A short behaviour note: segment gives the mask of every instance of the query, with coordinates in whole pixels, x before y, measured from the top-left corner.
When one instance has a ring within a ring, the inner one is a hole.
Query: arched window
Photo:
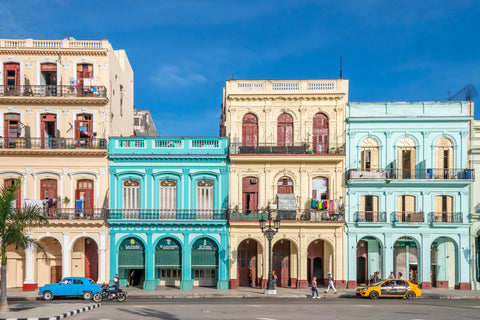
[[[258,179],[254,177],[246,177],[242,179],[242,213],[248,213],[257,212],[258,206]]]
[[[374,172],[378,170],[378,155],[379,157],[378,148],[378,144],[377,140],[369,137],[362,141],[361,152],[361,170],[364,171],[374,171]]]
[[[294,141],[293,130],[293,119],[291,115],[287,113],[283,113],[278,117],[277,122],[277,142],[278,146],[293,146]]]
[[[454,159],[453,144],[451,140],[445,137],[441,137],[441,138],[437,140],[435,150],[435,178],[440,179],[452,179],[455,175],[453,167]]]
[[[197,183],[197,219],[201,219],[205,220],[212,219],[213,217],[214,189],[214,185],[213,181],[209,180],[199,180]]]
[[[403,179],[415,179],[416,151],[416,143],[411,137],[405,137],[399,140],[398,147],[398,178]]]
[[[244,115],[242,122],[242,145],[245,146],[257,146],[258,142],[258,124],[257,117],[253,114],[249,113]]]
[[[329,123],[328,118],[325,114],[321,113],[317,113],[313,118],[313,149],[314,153],[321,154],[328,153],[329,147]]]
[[[136,210],[140,208],[140,183],[138,180],[128,179],[123,182],[123,209],[132,209]]]
[[[277,185],[277,193],[282,194],[287,194],[292,193],[294,192],[293,187],[293,182],[291,178],[287,177],[283,177],[279,179]]]
[[[177,184],[175,180],[161,180],[160,183],[160,192],[159,197],[160,205],[159,203],[160,214],[160,218],[175,218],[176,204],[177,204],[176,193]]]

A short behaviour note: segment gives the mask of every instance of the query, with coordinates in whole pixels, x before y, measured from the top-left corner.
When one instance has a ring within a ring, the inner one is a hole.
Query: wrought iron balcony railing
[[[354,213],[354,222],[387,222],[387,215],[385,211],[358,211]]]
[[[369,180],[379,179],[388,180],[417,179],[425,179],[446,180],[459,179],[468,180],[475,179],[475,174],[474,169],[448,169],[442,168],[420,169],[410,169],[388,168],[381,168],[379,169],[376,168],[372,169],[352,169],[348,170],[348,180],[354,180],[358,179]]]
[[[0,96],[22,96],[26,97],[30,96],[35,97],[94,97],[107,98],[107,91],[105,86],[86,86],[64,85],[0,85]]]
[[[43,216],[50,220],[60,219],[63,220],[104,220],[106,217],[107,209],[97,208],[88,209],[86,208],[41,208],[40,211]]]
[[[227,210],[223,209],[109,209],[108,219],[119,220],[227,220]]]
[[[83,139],[61,138],[37,138],[27,137],[13,138],[8,137],[4,138],[0,138],[0,148],[9,149],[107,149],[107,143],[106,139],[97,139],[93,138]]]
[[[341,146],[328,148],[328,146],[318,146],[312,149],[309,144],[305,143],[232,143],[230,146],[230,154],[330,154],[328,155],[344,154],[345,152],[344,146]]]
[[[415,222],[425,222],[424,215],[425,217],[424,212],[407,212],[402,211],[398,212],[395,212],[392,214],[395,220],[393,221],[398,222],[408,222],[406,223]]]
[[[430,212],[429,215],[429,222],[436,223],[463,223],[463,212]]]

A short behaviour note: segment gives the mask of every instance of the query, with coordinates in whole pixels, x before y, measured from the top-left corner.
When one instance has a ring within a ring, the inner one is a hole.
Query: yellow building
[[[19,177],[23,181],[15,204],[18,208],[28,205],[37,206],[50,222],[50,226],[29,230],[31,237],[41,241],[46,251],[46,255],[32,246],[23,251],[10,248],[7,265],[7,287],[22,287],[26,290],[34,290],[37,286],[58,281],[65,276],[86,276],[103,283],[109,279],[108,269],[108,228],[103,217],[108,204],[108,166],[107,137],[113,135],[128,136],[133,134],[133,72],[124,50],[113,50],[109,41],[47,40],[27,40],[0,40],[0,147],[0,183],[7,186]]]
[[[268,277],[268,242],[260,229],[258,221],[268,206],[282,221],[272,243],[273,253],[272,267],[278,278],[277,285],[300,288],[306,288],[312,277],[316,276],[320,283],[326,282],[328,272],[332,272],[338,287],[345,287],[344,254],[345,243],[344,228],[345,116],[345,110],[348,99],[348,80],[338,79],[334,80],[261,80],[257,81],[239,80],[227,80],[223,93],[222,116],[220,130],[222,136],[230,137],[230,288],[252,285],[265,287]]]

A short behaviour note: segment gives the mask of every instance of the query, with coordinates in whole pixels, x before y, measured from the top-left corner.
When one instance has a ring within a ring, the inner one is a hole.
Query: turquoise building
[[[470,187],[474,180],[474,171],[468,167],[469,122],[473,119],[473,105],[468,102],[380,102],[376,103],[351,103],[347,104],[346,217],[346,230],[347,284],[349,288],[366,283],[375,271],[379,271],[381,278],[386,278],[392,272],[421,285],[422,288],[443,287],[462,289],[470,289]]]
[[[228,238],[227,211],[229,178],[228,149],[228,138],[122,138],[114,137],[109,139],[110,191],[110,213],[108,219],[110,227],[110,275],[118,273],[122,285],[142,286],[147,290],[152,290],[159,286],[171,286],[189,290],[194,286],[211,286],[221,289],[228,289]]]

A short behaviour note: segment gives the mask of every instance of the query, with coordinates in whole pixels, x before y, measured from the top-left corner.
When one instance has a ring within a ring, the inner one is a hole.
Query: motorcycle
[[[93,296],[93,300],[96,302],[100,302],[104,299],[109,299],[113,300],[115,299],[120,302],[124,302],[126,300],[127,296],[127,292],[119,288],[117,292],[112,291],[108,286],[104,286],[103,285],[101,293],[97,293]]]

